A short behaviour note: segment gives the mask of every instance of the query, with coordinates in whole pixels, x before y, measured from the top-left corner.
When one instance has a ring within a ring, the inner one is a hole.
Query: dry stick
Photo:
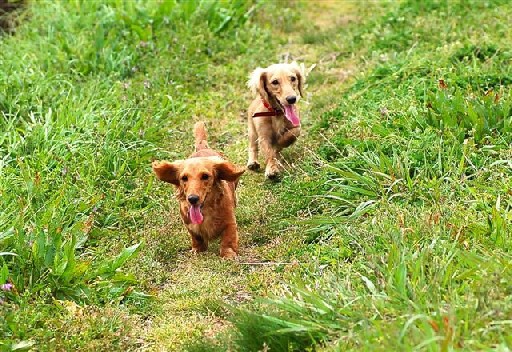
[[[286,265],[301,264],[298,262],[243,262],[237,264],[246,265]]]

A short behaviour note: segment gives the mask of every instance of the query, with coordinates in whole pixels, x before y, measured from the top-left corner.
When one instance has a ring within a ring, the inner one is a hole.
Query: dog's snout
[[[290,104],[294,104],[297,100],[296,96],[288,96],[287,98],[286,96],[286,101]]]
[[[187,198],[190,204],[195,205],[197,204],[200,198],[198,195],[189,195]]]

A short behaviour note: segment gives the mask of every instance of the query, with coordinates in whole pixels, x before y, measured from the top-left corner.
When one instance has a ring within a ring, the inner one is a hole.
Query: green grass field
[[[512,1],[502,0],[361,2],[355,1],[167,1],[30,1],[21,12],[9,15],[16,28],[0,35],[0,351],[133,351],[389,351],[512,350],[512,48]],[[170,186],[156,181],[151,170],[151,160],[184,158],[193,150],[191,129],[194,121],[206,120],[212,145],[240,166],[246,163],[246,110],[251,96],[244,84],[252,68],[295,59],[311,69],[301,107],[304,133],[298,143],[284,152],[287,165],[281,182],[266,182],[262,173],[247,172],[241,180],[237,213],[241,243],[241,255],[234,261],[221,260],[215,242],[206,254],[193,255]]]

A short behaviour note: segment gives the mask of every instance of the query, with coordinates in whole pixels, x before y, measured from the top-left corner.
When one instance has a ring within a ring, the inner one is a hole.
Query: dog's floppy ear
[[[223,180],[225,180],[229,182],[237,182],[239,178],[245,171],[245,169],[237,169],[233,164],[228,161],[223,161],[219,162],[214,166],[218,179]]]
[[[251,90],[254,94],[258,93],[262,99],[268,102],[269,98],[268,92],[266,88],[266,79],[267,73],[264,68],[258,67],[251,74],[248,81],[247,85]]]
[[[181,163],[182,162],[178,161],[171,163],[167,161],[154,161],[152,164],[152,168],[157,177],[161,180],[175,185],[179,185],[179,171],[181,167]]]
[[[303,90],[304,90],[305,76],[303,68],[295,61],[294,61],[289,65],[291,65],[293,70],[296,74],[298,79],[298,87],[301,97],[304,97]]]

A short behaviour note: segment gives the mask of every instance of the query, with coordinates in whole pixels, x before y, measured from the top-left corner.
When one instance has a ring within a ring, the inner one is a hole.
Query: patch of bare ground
[[[21,0],[17,1],[9,0],[0,0],[0,34],[2,30],[8,33],[13,32],[15,28],[18,21],[17,14],[21,11],[25,4],[25,1]]]

